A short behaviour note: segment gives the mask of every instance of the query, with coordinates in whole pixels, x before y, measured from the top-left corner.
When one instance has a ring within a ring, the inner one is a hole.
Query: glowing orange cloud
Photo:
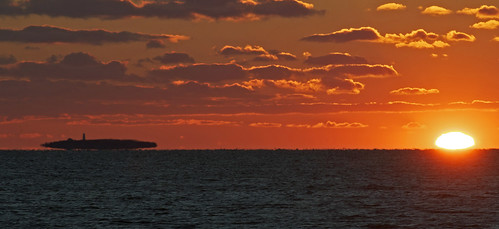
[[[401,10],[405,10],[407,7],[405,5],[397,3],[388,3],[381,5],[377,7],[377,11],[384,11]]]
[[[319,42],[338,42],[361,41],[366,41],[378,43],[384,43],[395,44],[396,47],[406,47],[422,49],[425,48],[442,48],[450,46],[446,41],[451,41],[455,42],[460,41],[474,41],[477,39],[472,35],[471,35],[453,30],[445,35],[441,35],[431,32],[427,32],[423,29],[417,29],[405,34],[400,33],[398,34],[385,34],[383,37],[375,28],[369,27],[363,27],[357,28],[344,29],[326,34],[314,34],[303,38],[300,40]]]
[[[483,22],[479,22],[474,24],[470,26],[471,28],[480,29],[486,29],[493,30],[499,28],[499,21],[495,20],[488,20],[490,21]]]
[[[472,42],[476,40],[475,36],[467,34],[462,32],[458,32],[454,30],[453,30],[449,32],[448,32],[446,36],[447,40],[452,41],[465,41]]]
[[[484,19],[488,19],[499,18],[499,10],[498,8],[494,6],[482,5],[481,7],[477,8],[465,8],[461,10],[460,9],[457,13],[461,14],[474,15],[478,18]]]
[[[436,89],[430,89],[420,88],[404,87],[406,88],[402,88],[395,90],[391,91],[390,94],[401,95],[419,95],[434,94],[438,94],[440,90]]]
[[[426,127],[427,126],[418,122],[410,122],[402,126],[403,129],[425,129]]]
[[[424,14],[431,15],[447,15],[452,13],[452,11],[448,9],[438,6],[431,6],[426,8],[420,13]]]

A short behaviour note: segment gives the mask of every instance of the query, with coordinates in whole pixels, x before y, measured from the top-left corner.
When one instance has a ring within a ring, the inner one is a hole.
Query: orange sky
[[[497,1],[382,1],[364,0],[342,1],[318,0],[237,0],[173,1],[81,0],[27,1],[0,0],[0,125],[0,149],[32,149],[44,142],[80,137],[84,131],[88,138],[126,138],[156,141],[160,149],[226,148],[434,148],[434,141],[440,134],[451,131],[462,131],[474,137],[478,148],[499,148],[499,92],[499,13]]]

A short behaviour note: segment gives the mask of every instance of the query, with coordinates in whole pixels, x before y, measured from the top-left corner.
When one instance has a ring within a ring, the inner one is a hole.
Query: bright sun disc
[[[463,149],[471,147],[475,145],[474,139],[470,136],[460,132],[450,132],[448,133],[443,134],[439,137],[438,137],[435,143],[438,147],[451,150]]]

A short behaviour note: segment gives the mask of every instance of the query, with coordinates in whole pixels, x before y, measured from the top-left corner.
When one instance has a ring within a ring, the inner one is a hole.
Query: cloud
[[[341,79],[337,78],[325,77],[326,78],[322,78],[321,83],[327,88],[325,92],[329,95],[336,94],[359,94],[361,90],[363,90],[365,86],[365,85],[359,82],[355,82],[354,80],[350,79]]]
[[[383,42],[388,43],[394,43],[396,47],[400,48],[401,47],[406,47],[422,49],[429,48],[442,48],[450,46],[450,44],[446,43],[440,35],[432,32],[428,32],[422,29],[417,29],[405,34],[386,34],[384,37]]]
[[[429,42],[421,40],[419,41],[415,41],[407,43],[400,43],[396,44],[397,49],[398,48],[405,47],[421,49],[426,49],[441,48],[448,47],[451,45],[447,43],[440,41],[436,41],[432,43],[427,43]]]
[[[304,63],[312,65],[323,65],[321,66],[327,65],[334,64],[332,65],[343,64],[367,64],[367,60],[363,57],[353,56],[348,53],[342,53],[334,52],[336,53],[331,53],[323,56],[319,56],[315,57],[311,56],[310,55],[306,57],[306,59]]]
[[[278,58],[279,60],[292,61],[297,59],[296,55],[290,53],[284,52],[279,52],[275,54]]]
[[[160,62],[162,64],[169,64],[188,63],[193,63],[196,61],[192,57],[185,53],[182,53],[173,52],[169,53],[165,53],[161,56],[154,57],[153,60]]]
[[[385,42],[401,43],[403,42],[407,43],[411,42],[424,40],[425,41],[434,41],[438,39],[439,35],[435,33],[431,32],[427,32],[423,29],[418,29],[405,34],[400,33],[398,34],[387,34],[384,36]]]
[[[377,11],[386,11],[401,10],[405,10],[407,7],[405,5],[397,3],[388,3],[381,5],[377,7]]]
[[[364,78],[368,77],[379,78],[397,76],[398,72],[394,68],[394,67],[389,65],[373,64],[349,64],[345,65],[330,65],[322,67],[306,69],[305,72],[312,75],[322,75],[339,77],[360,78]]]
[[[423,129],[427,128],[426,125],[422,124],[418,122],[410,122],[402,126],[403,129]]]
[[[448,32],[446,36],[447,40],[452,41],[465,41],[472,42],[476,40],[475,36],[467,34],[462,32],[458,32],[454,30],[453,30],[449,32]]]
[[[495,20],[488,20],[490,21],[483,22],[479,22],[474,24],[470,26],[471,28],[480,29],[486,29],[493,30],[499,28],[499,21]]]
[[[252,67],[247,69],[253,78],[268,79],[308,79],[329,77],[350,78],[359,78],[372,77],[377,78],[397,76],[398,72],[392,66],[375,64],[377,65],[365,64],[347,64],[345,65],[330,65],[319,67],[308,68],[302,69],[292,68],[280,65],[273,65]]]
[[[417,29],[405,34],[400,33],[398,34],[392,34],[388,33],[383,36],[374,28],[370,27],[362,27],[360,28],[356,28],[344,29],[327,34],[316,34],[302,38],[301,40],[321,42],[332,42],[363,41],[368,41],[378,43],[382,43],[395,44],[396,47],[406,47],[423,49],[424,48],[442,48],[450,46],[446,41],[474,41],[476,37],[461,32],[451,31],[446,35],[441,35],[431,32],[427,32],[422,29]],[[369,40],[366,34],[371,34],[372,36]],[[358,38],[363,37],[363,40]],[[365,34],[363,36],[359,34]],[[341,36],[346,36],[346,38]]]
[[[294,92],[301,93],[318,93],[320,92],[328,95],[351,94],[358,94],[364,89],[365,85],[359,82],[357,82],[351,79],[344,79],[336,77],[324,77],[321,79],[313,79],[303,82],[302,81],[290,80],[280,79],[282,80],[252,80],[244,83],[252,88],[259,88],[270,87],[290,90]]]
[[[390,94],[401,95],[419,95],[434,94],[438,94],[440,90],[436,89],[430,89],[420,88],[404,87],[406,88],[402,88],[391,91]]]
[[[438,6],[431,6],[426,8],[420,13],[424,14],[431,15],[448,15],[452,13],[452,11],[448,9]]]
[[[356,28],[344,29],[330,33],[326,34],[315,34],[308,36],[302,38],[301,40],[305,41],[322,42],[335,42],[339,43],[359,40],[364,41],[376,41],[382,37],[377,30],[371,27],[359,27],[361,28]]]
[[[17,62],[17,58],[16,60],[15,56],[11,55],[7,56],[3,55],[0,55],[0,65],[3,65],[15,63]]]
[[[243,67],[237,64],[230,63],[226,64],[210,64],[200,63],[186,66],[180,65],[181,66],[164,67],[166,68],[151,70],[147,76],[154,81],[159,82],[166,82],[178,80],[192,80],[200,82],[217,82],[228,81],[243,80],[247,78],[248,74]]]
[[[481,7],[477,8],[465,8],[461,10],[460,9],[457,13],[461,14],[474,15],[478,18],[483,19],[499,19],[499,10],[498,8],[494,6],[482,5]]]
[[[136,4],[130,0],[53,0],[49,1],[31,0],[22,1],[12,0],[2,0],[0,14],[8,16],[25,15],[45,15],[53,17],[60,17],[83,18],[95,17],[107,19],[114,19],[134,17],[149,17],[170,18],[187,19],[191,20],[201,18],[227,20],[252,19],[257,19],[263,17],[277,16],[284,17],[300,17],[312,15],[323,14],[324,11],[316,10],[312,4],[297,0],[268,0],[264,1],[242,0],[228,0],[206,1],[191,0],[175,1],[165,1],[159,0],[141,1],[141,4]]]
[[[232,107],[245,108],[252,104],[261,104],[261,100],[271,98],[263,94],[258,94],[251,90],[239,85],[232,85],[214,86],[207,84],[192,82],[188,82],[180,84],[171,84],[165,87],[151,87],[116,85],[108,83],[100,83],[60,80],[56,81],[40,80],[29,81],[7,80],[1,80],[0,85],[0,106],[3,116],[10,117],[20,117],[28,115],[34,115],[57,116],[61,114],[112,114],[116,113],[135,114],[157,114],[188,113],[206,111],[221,112]]]
[[[498,37],[494,37],[493,40],[494,41],[499,42],[499,35]]]
[[[153,48],[164,48],[166,47],[164,41],[163,41],[159,39],[155,39],[148,41],[146,44],[146,48],[150,49]]]
[[[4,29],[0,29],[0,41],[7,42],[39,43],[79,43],[97,45],[101,45],[104,43],[116,43],[140,41],[145,41],[153,39],[167,40],[171,42],[175,42],[188,39],[188,37],[179,35],[159,34],[150,34],[129,32],[125,31],[119,32],[115,32],[103,30],[75,30],[59,27],[45,25],[43,26],[29,26],[20,30]]]
[[[361,123],[355,122],[352,123],[346,122],[339,123],[331,121],[325,121],[327,122],[322,122],[315,124],[288,124],[284,125],[280,123],[275,123],[263,122],[253,123],[249,124],[249,126],[254,127],[275,128],[283,127],[294,128],[365,128],[369,126]]]
[[[19,138],[24,139],[30,139],[39,138],[43,137],[43,135],[39,133],[23,133],[25,134],[21,134],[20,133]]]
[[[263,47],[259,46],[254,46],[248,45],[244,47],[226,45],[222,48],[219,51],[220,54],[228,56],[237,55],[257,55],[268,54],[268,53]]]
[[[252,127],[269,128],[278,128],[282,126],[282,124],[278,123],[259,122],[255,123],[250,123],[249,126]]]
[[[103,114],[99,115],[78,115],[71,117],[66,124],[73,126],[82,125],[89,126],[87,125],[98,126],[131,126],[240,126],[240,122],[220,120],[198,119],[174,118],[168,115],[162,115],[142,114],[138,115],[130,114]]]
[[[393,66],[385,65],[356,64],[340,65],[329,65],[320,67],[308,68],[304,69],[292,68],[281,65],[274,65],[258,66],[246,68],[240,65],[232,63],[216,64],[199,63],[197,64],[172,66],[151,70],[146,78],[156,82],[171,82],[180,80],[183,81],[193,81],[211,83],[244,81],[251,79],[269,79],[276,80],[283,79],[308,80],[316,78],[337,77],[341,79],[350,78],[358,78],[373,77],[377,78],[386,77],[397,76],[398,73]]]
[[[365,128],[369,126],[361,123],[356,122],[352,123],[351,123],[346,122],[340,123],[329,121],[325,122],[323,122],[315,124],[316,125],[311,126],[311,128]]]
[[[245,47],[235,46],[226,45],[217,52],[220,54],[226,56],[250,55],[258,55],[252,61],[272,61],[283,60],[288,61],[297,60],[296,56],[290,53],[275,50],[271,50],[267,51],[263,47],[259,46],[246,45]]]
[[[136,76],[126,74],[126,67],[124,63],[118,61],[102,62],[99,61],[94,57],[86,53],[79,52],[66,55],[61,61],[55,63],[45,62],[19,62],[11,66],[0,68],[0,75],[32,79],[55,79],[78,80],[96,81],[103,80],[136,81],[139,80]]]

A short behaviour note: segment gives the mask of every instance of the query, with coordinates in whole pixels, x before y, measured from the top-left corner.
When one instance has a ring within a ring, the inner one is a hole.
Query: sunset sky
[[[499,148],[499,6],[497,0],[436,0],[402,1],[355,0],[347,1],[325,0],[26,0],[0,0],[0,149],[37,149],[41,143],[71,138],[79,139],[84,132],[88,139],[103,138],[118,138],[156,141],[160,149],[248,148],[252,149],[299,148],[434,148],[434,140],[444,132],[461,131],[474,137],[478,148]]]

